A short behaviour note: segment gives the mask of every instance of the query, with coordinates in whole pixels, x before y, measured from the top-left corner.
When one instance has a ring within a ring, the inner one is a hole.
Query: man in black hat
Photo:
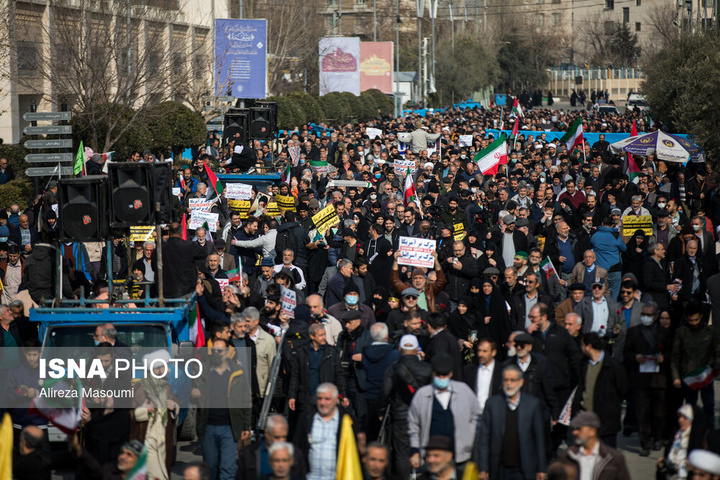
[[[345,286],[343,290],[343,300],[327,308],[327,312],[334,317],[338,319],[342,319],[347,311],[358,311],[361,317],[361,323],[363,327],[368,328],[375,322],[375,317],[371,307],[365,304],[360,302],[359,288],[352,277],[346,279]]]
[[[453,442],[451,438],[445,436],[437,435],[429,438],[425,450],[425,462],[428,469],[419,478],[423,480],[429,480],[452,479],[462,478],[464,469],[456,466],[454,461]]]
[[[457,464],[464,464],[470,459],[475,439],[475,431],[467,426],[476,424],[479,413],[479,407],[476,395],[465,383],[453,379],[453,359],[448,353],[439,353],[431,362],[433,373],[433,383],[419,388],[413,397],[408,414],[408,430],[412,455],[410,461],[412,468],[418,468],[425,452],[421,450],[423,445],[427,445],[427,439],[437,435],[441,435],[452,439],[454,453]]]
[[[341,318],[345,329],[339,334],[337,345],[345,376],[347,380],[348,394],[358,420],[361,430],[367,421],[367,404],[363,393],[366,388],[366,372],[362,366],[363,349],[373,343],[369,331],[361,325],[361,314],[359,310],[355,309],[344,312]]]

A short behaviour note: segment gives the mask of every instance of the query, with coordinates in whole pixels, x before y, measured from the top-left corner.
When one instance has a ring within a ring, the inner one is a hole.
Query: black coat
[[[526,317],[525,314],[525,290],[515,295],[512,300],[511,305],[510,321],[512,330],[524,330]],[[538,303],[543,303],[548,306],[548,319],[551,323],[555,323],[555,310],[552,298],[549,294],[538,291]]]
[[[644,261],[642,265],[642,277],[640,282],[643,291],[649,293],[660,308],[666,308],[669,304],[667,286],[670,282],[669,275],[663,261],[659,266],[653,257],[649,256]]]
[[[489,338],[496,342],[499,348],[506,341],[510,333],[511,324],[509,315],[506,307],[504,298],[500,292],[499,287],[494,287],[490,296],[489,309],[483,293],[481,291],[476,305],[479,318],[478,322],[480,326],[478,334],[478,339]],[[485,317],[490,317],[489,323],[485,323]]]
[[[544,417],[544,421],[553,418],[557,418],[563,406],[556,399],[553,389],[552,371],[548,359],[541,354],[532,352],[530,363],[523,375],[524,383],[521,391],[534,396],[540,401]],[[508,358],[502,365],[502,368],[512,365],[518,365],[518,358],[516,356]]]
[[[703,301],[705,294],[709,268],[702,255],[697,255],[695,261],[699,270],[699,287],[696,293],[692,295],[692,288],[694,269],[692,262],[686,253],[675,261],[673,269],[673,277],[682,280],[682,286],[678,293],[678,299],[686,301],[694,300]]]
[[[478,275],[477,264],[476,260],[467,252],[464,256],[458,259],[462,266],[462,269],[457,269],[446,261],[443,263],[444,271],[447,281],[445,290],[449,295],[451,300],[456,301],[466,294],[469,288],[470,280],[474,277]]]
[[[393,418],[403,422],[407,423],[407,414],[411,400],[415,392],[421,387],[429,384],[432,380],[432,368],[428,363],[421,361],[414,355],[402,355],[397,363],[387,369],[383,381],[383,387],[381,395],[381,405],[385,405],[388,401],[391,402],[392,414]]]
[[[238,455],[238,459],[235,480],[256,480],[259,476],[258,468],[260,465],[259,457],[262,439],[260,439],[248,447],[242,449]],[[307,464],[306,460],[303,456],[303,452],[296,448],[294,454],[294,464],[291,471],[292,478],[305,478],[307,472],[304,469]]]
[[[502,374],[503,366],[495,358],[493,372],[491,380],[490,390],[488,398],[494,395],[501,394],[502,392]],[[464,367],[463,372],[463,380],[477,395],[477,376],[479,365],[475,361],[473,363]]]
[[[301,405],[305,406],[309,405],[311,399],[311,395],[309,391],[310,381],[309,375],[310,375],[309,349],[313,347],[309,342],[294,352],[294,360],[291,369],[291,377],[289,387],[288,399],[296,399]],[[319,367],[319,380],[318,384],[329,382],[337,386],[340,395],[346,398],[347,394],[346,381],[338,351],[332,345],[324,345],[324,354]]]
[[[599,437],[617,434],[621,427],[621,404],[627,392],[628,386],[627,376],[623,365],[617,360],[606,354],[603,360],[602,366],[597,378],[594,390],[594,411],[599,417],[601,421],[601,426],[598,432]],[[572,411],[575,415],[584,410],[581,404],[586,387],[585,380],[589,362],[585,361],[582,366],[580,381],[574,399]]]
[[[670,363],[671,336],[668,330],[656,323],[649,328],[642,325],[637,325],[628,329],[624,347],[624,360],[629,367],[631,384],[633,389],[644,388],[667,388],[667,381]],[[660,371],[656,373],[640,373],[636,355],[654,355],[662,354],[665,360],[660,365]],[[655,339],[650,346],[646,337],[646,333],[650,333],[650,337]]]
[[[581,363],[583,357],[576,342],[564,328],[553,322],[549,327],[545,335],[539,331],[533,332],[533,352],[542,353],[550,362],[553,379],[553,386],[555,390],[566,390],[574,388],[579,382]],[[558,403],[562,403],[567,399],[557,399]]]
[[[463,361],[458,340],[446,327],[442,331],[431,337],[425,350],[426,355],[426,359],[429,363],[434,356],[442,352],[449,353],[453,358],[454,363],[453,372],[453,380],[462,381],[462,375]]]
[[[189,294],[195,289],[197,277],[197,272],[196,267],[204,264],[206,255],[200,246],[195,242],[188,241],[178,237],[171,237],[165,243],[162,248],[163,262],[163,278],[164,284],[163,289],[165,298],[177,298]]]

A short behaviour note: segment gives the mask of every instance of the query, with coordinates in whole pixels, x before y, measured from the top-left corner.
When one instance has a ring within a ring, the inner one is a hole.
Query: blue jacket
[[[382,390],[384,376],[386,371],[391,365],[395,364],[400,357],[400,352],[387,343],[374,343],[365,347],[362,351],[362,366],[366,373],[366,382],[365,397],[369,400],[374,400],[379,398]]]
[[[597,232],[591,236],[591,243],[597,258],[596,264],[609,271],[614,266],[621,263],[621,252],[625,252],[627,248],[621,237],[612,227],[599,226]]]

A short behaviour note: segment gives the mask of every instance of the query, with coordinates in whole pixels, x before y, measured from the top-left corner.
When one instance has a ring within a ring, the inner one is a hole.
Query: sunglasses
[[[593,285],[592,288],[594,290],[599,289],[603,289],[603,286],[601,285]]]
[[[214,354],[224,354],[225,352],[225,350],[223,349],[214,349],[212,350]]]
[[[417,300],[418,297],[413,295],[409,295],[404,297],[406,299],[410,299]]]

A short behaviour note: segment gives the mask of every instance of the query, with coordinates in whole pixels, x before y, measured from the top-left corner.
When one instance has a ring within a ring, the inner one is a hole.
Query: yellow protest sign
[[[228,206],[232,211],[240,213],[241,218],[244,219],[248,218],[249,214],[249,211],[251,207],[251,202],[247,200],[240,200],[228,199]]]
[[[296,212],[295,202],[295,198],[292,196],[275,195],[275,199],[278,205],[282,210]]]
[[[651,215],[644,215],[638,216],[632,215],[622,216],[622,236],[633,236],[636,230],[640,229],[644,231],[647,236],[652,235],[652,231],[653,223]]]
[[[130,226],[130,235],[129,240],[135,242],[155,241],[152,237],[155,227],[151,226]]]
[[[279,206],[277,202],[271,202],[266,205],[265,211],[266,215],[274,217],[279,216],[283,213]]]
[[[327,205],[324,209],[313,215],[312,219],[318,231],[323,236],[331,226],[332,227],[339,222],[339,218],[337,214],[333,205]]]
[[[453,236],[456,241],[459,241],[464,239],[465,235],[465,228],[463,223],[458,223],[453,225]]]

